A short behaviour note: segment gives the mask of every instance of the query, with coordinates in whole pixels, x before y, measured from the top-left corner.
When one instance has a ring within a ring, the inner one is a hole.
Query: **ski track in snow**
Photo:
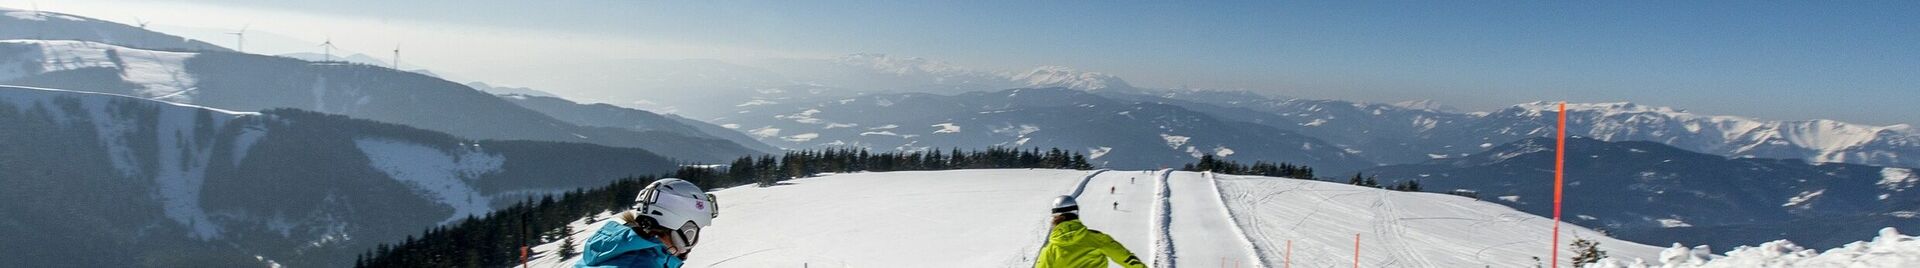
[[[1099,176],[1091,177],[1088,186],[1094,191],[1079,195],[1077,200],[1082,206],[1080,215],[1083,223],[1091,229],[1100,231],[1109,235],[1126,248],[1144,261],[1150,261],[1155,236],[1153,206],[1156,202],[1154,194],[1154,181],[1157,177],[1149,171],[1117,171],[1106,172]],[[1109,193],[1101,193],[1097,190],[1109,190]]]
[[[1161,171],[1155,179],[1155,192],[1152,219],[1152,230],[1154,237],[1154,247],[1149,259],[1153,267],[1174,268],[1177,256],[1170,225],[1172,215],[1171,194],[1168,179],[1173,170],[1167,169]]]
[[[1257,255],[1245,236],[1235,230],[1237,228],[1210,179],[1202,173],[1184,172],[1168,172],[1165,179],[1168,187],[1167,201],[1171,206],[1167,232],[1176,249],[1171,264],[1201,267],[1259,267]]]

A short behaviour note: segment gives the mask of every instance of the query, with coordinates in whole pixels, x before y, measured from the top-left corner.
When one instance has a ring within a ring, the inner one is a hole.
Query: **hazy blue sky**
[[[1562,99],[1578,102],[1627,101],[1767,119],[1831,118],[1870,124],[1920,123],[1920,14],[1920,1],[1787,3],[1752,1],[1581,2],[1431,1],[1380,3],[1258,1],[1222,3],[1177,2],[1125,3],[1050,1],[709,1],[664,3],[651,1],[401,1],[377,0],[283,1],[256,0],[140,1],[61,0],[39,2],[41,8],[121,21],[137,16],[182,29],[236,28],[249,22],[257,30],[310,41],[331,37],[345,49],[384,52],[401,43],[414,63],[491,82],[515,84],[517,79],[540,73],[505,66],[536,63],[543,66],[604,58],[825,57],[862,51],[924,57],[987,70],[1022,70],[1039,65],[1060,65],[1115,74],[1141,86],[1248,89],[1288,96],[1386,102],[1428,98],[1476,111],[1523,102]],[[0,6],[27,7],[28,1],[0,0]],[[568,94],[568,88],[543,88]]]

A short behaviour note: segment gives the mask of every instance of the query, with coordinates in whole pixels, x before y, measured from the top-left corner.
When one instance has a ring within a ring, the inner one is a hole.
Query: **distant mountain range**
[[[942,150],[950,148],[1017,147],[1054,147],[1084,150],[1095,162],[1118,168],[1154,168],[1165,165],[1189,162],[1202,155],[1228,156],[1234,159],[1262,159],[1307,164],[1326,170],[1356,170],[1374,165],[1315,138],[1258,124],[1224,120],[1172,105],[1118,101],[1081,91],[1061,88],[1040,89],[1019,89],[946,95],[919,93],[877,94],[814,102],[769,103],[741,107],[739,114],[715,120],[717,124],[745,131],[764,142],[791,149],[845,147],[871,148],[881,150]]]
[[[1814,248],[1826,248],[1866,238],[1880,227],[1920,228],[1920,180],[1911,169],[1832,163],[1812,163],[1794,159],[1729,158],[1717,155],[1697,153],[1654,142],[1612,142],[1572,137],[1568,142],[1565,218],[1569,222],[1607,230],[1617,237],[1645,243],[1682,243],[1725,248],[1785,238]],[[1483,200],[1505,204],[1536,215],[1552,215],[1554,139],[1528,138],[1477,153],[1416,164],[1387,166],[1367,170],[1363,173],[1378,176],[1383,183],[1416,179],[1429,190],[1475,189]]]
[[[1430,103],[1414,105],[1357,103],[1345,101],[1271,98],[1244,92],[1218,91],[1183,91],[1151,96],[1136,96],[1131,99],[1164,102],[1207,112],[1220,117],[1264,124],[1322,138],[1378,163],[1412,163],[1434,158],[1456,157],[1482,151],[1499,144],[1553,134],[1557,113],[1551,103],[1526,103],[1491,112],[1475,113],[1449,112]],[[1807,159],[1811,161],[1920,168],[1920,135],[1920,131],[1909,125],[1871,126],[1828,120],[1784,121],[1764,121],[1734,116],[1699,115],[1672,108],[1643,106],[1631,103],[1569,103],[1569,134],[1609,141],[1652,141],[1693,151],[1732,157]]]
[[[583,104],[556,97],[518,94],[503,94],[502,98],[520,106],[537,111],[563,121],[582,126],[615,128],[647,133],[664,132],[679,136],[726,140],[753,150],[758,153],[774,154],[782,150],[761,142],[740,132],[704,122],[669,114],[663,115],[641,110],[605,104]],[[523,91],[533,91],[531,88]]]
[[[0,221],[0,244],[13,258],[0,258],[0,266],[115,266],[132,262],[160,266],[234,266],[273,262],[336,267],[368,246],[523,198],[671,168],[678,162],[720,163],[736,157],[792,149],[847,147],[911,151],[990,147],[1054,147],[1078,150],[1110,168],[1152,168],[1183,164],[1207,154],[1243,162],[1260,160],[1306,164],[1333,178],[1360,171],[1388,181],[1418,179],[1430,189],[1476,189],[1484,199],[1541,215],[1550,172],[1550,139],[1557,114],[1550,103],[1527,103],[1487,112],[1464,112],[1430,101],[1379,103],[1273,97],[1242,91],[1152,89],[1134,86],[1118,76],[1052,65],[1012,71],[977,70],[931,59],[864,53],[831,58],[747,60],[621,60],[552,79],[593,81],[633,88],[573,101],[536,89],[450,81],[423,70],[398,71],[376,58],[357,54],[322,63],[315,54],[253,55],[137,27],[61,13],[0,9],[0,84],[72,90],[0,86]],[[1815,247],[1861,239],[1828,234],[1864,234],[1883,226],[1917,228],[1913,168],[1920,167],[1920,131],[1909,125],[1873,126],[1827,120],[1767,121],[1624,103],[1570,103],[1571,166],[1569,221],[1612,231],[1643,242],[1736,245],[1786,238]],[[131,253],[74,262],[55,257],[103,248]]]
[[[499,206],[539,196],[603,184],[621,177],[665,172],[677,167],[673,160],[642,150],[573,143],[514,141],[476,141],[410,127],[290,109],[245,113],[118,95],[0,86],[0,127],[0,191],[0,242],[11,257],[0,259],[0,266],[32,267],[141,265],[182,267],[259,266],[269,262],[300,266],[342,266],[377,243],[393,241],[427,228],[487,213]],[[75,252],[111,252],[88,258],[71,258]]]
[[[1153,89],[1136,87],[1115,76],[1048,65],[1021,72],[981,71],[931,59],[864,53],[828,59],[763,59],[734,63],[711,60],[690,60],[707,67],[674,69],[661,81],[671,81],[655,92],[678,89],[701,92],[698,96],[643,96],[635,107],[678,112],[709,121],[739,120],[740,110],[769,104],[827,102],[869,94],[922,93],[948,95],[1019,88],[1070,88],[1125,102],[1163,103],[1201,112],[1222,120],[1252,122],[1318,138],[1358,157],[1377,163],[1410,163],[1474,153],[1497,145],[1546,134],[1554,118],[1546,103],[1521,104],[1490,112],[1466,112],[1430,101],[1375,103],[1273,97],[1241,91]],[[1920,167],[1920,134],[1909,125],[1871,126],[1829,120],[1765,121],[1733,116],[1700,115],[1673,108],[1644,106],[1630,103],[1577,103],[1569,106],[1574,134],[1610,141],[1654,141],[1694,151],[1734,157],[1789,158],[1828,162],[1907,167]],[[779,144],[768,137],[761,137],[764,142]],[[702,82],[683,82],[697,77]]]

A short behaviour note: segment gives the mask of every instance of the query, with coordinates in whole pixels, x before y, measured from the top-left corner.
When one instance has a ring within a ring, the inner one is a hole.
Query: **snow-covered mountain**
[[[1025,87],[1038,88],[1058,87],[1079,90],[1093,91],[1106,90],[1133,90],[1132,86],[1116,76],[1095,72],[1085,72],[1062,66],[1041,66],[1026,72],[1011,75],[1007,78]]]
[[[1493,204],[1451,195],[1390,191],[1321,181],[1157,171],[1095,171],[1003,169],[839,174],[788,181],[777,187],[737,187],[716,191],[721,213],[703,232],[687,263],[692,267],[750,266],[869,267],[1030,267],[1049,230],[1047,204],[1058,195],[1078,195],[1082,219],[1089,228],[1108,234],[1138,257],[1159,267],[1221,267],[1348,266],[1356,259],[1366,267],[1526,267],[1546,258],[1551,221]],[[1610,238],[1590,229],[1563,225],[1562,237],[1594,239],[1612,256],[1653,260],[1660,248]],[[570,267],[575,259],[558,256],[562,241],[532,247],[536,257],[529,264],[538,267]],[[569,238],[577,245],[592,235],[609,213],[573,221]],[[1564,247],[1561,256],[1571,256],[1573,251]]]
[[[539,195],[604,184],[619,177],[664,172],[677,167],[675,161],[642,150],[569,143],[514,141],[476,141],[410,127],[290,109],[249,113],[149,100],[139,97],[0,85],[0,144],[0,212],[0,241],[12,257],[0,258],[0,267],[85,266],[148,266],[205,267],[260,266],[271,263],[305,266],[340,266],[379,243],[396,240],[423,229],[486,213],[500,206]],[[76,252],[109,252],[86,258],[72,258]]]
[[[1726,248],[1736,245],[1748,245],[1784,238],[1813,247],[1834,247],[1846,242],[1861,240],[1881,227],[1920,228],[1920,180],[1911,169],[1834,163],[1810,163],[1800,160],[1733,158],[1693,152],[1654,142],[1609,142],[1583,138],[1570,138],[1567,145],[1566,221],[1605,229],[1622,238],[1650,244],[1677,242]],[[1551,215],[1552,172],[1554,139],[1532,138],[1492,148],[1486,152],[1416,164],[1381,167],[1364,171],[1384,181],[1418,180],[1425,187],[1438,190],[1476,189],[1483,198],[1538,215]]]
[[[1908,125],[1872,126],[1828,120],[1782,121],[1765,121],[1735,116],[1700,115],[1673,108],[1622,103],[1580,103],[1568,105],[1569,135],[1577,135],[1610,141],[1654,141],[1692,151],[1735,157],[1779,158],[1802,159],[1818,162],[1851,163],[1883,166],[1920,167],[1920,132]],[[1466,129],[1443,128],[1431,134],[1434,138],[1450,140],[1466,140],[1469,135],[1487,137],[1494,139],[1533,136],[1553,130],[1552,121],[1557,114],[1555,105],[1550,103],[1528,103],[1481,115],[1476,125]]]
[[[872,53],[858,53],[828,58],[767,58],[724,61],[707,59],[660,60],[625,60],[610,62],[598,68],[608,72],[571,74],[554,79],[587,79],[625,85],[622,90],[595,97],[594,101],[644,109],[655,112],[681,114],[704,120],[732,115],[731,107],[712,104],[749,104],[819,98],[841,98],[870,93],[918,93],[951,94],[1019,88],[1043,88],[1056,87],[1090,90],[1110,89],[1131,92],[1138,90],[1118,77],[1094,72],[1085,72],[1059,66],[1041,66],[1030,70],[1010,71],[980,70],[932,59]],[[660,94],[663,92],[697,92],[701,94]]]
[[[1554,133],[1558,108],[1551,103],[1526,103],[1491,112],[1460,113],[1431,102],[1406,102],[1391,104],[1372,104],[1347,101],[1277,98],[1239,91],[1166,91],[1159,95],[1102,94],[1116,98],[1165,102],[1234,120],[1254,122],[1318,137],[1368,159],[1379,163],[1415,163],[1433,158],[1454,157],[1482,151],[1496,145]],[[1920,168],[1920,131],[1909,125],[1873,126],[1829,120],[1767,121],[1735,116],[1702,115],[1666,107],[1653,107],[1624,102],[1620,103],[1569,103],[1569,134],[1609,141],[1653,141],[1693,151],[1733,157],[1786,158],[1825,162]]]
[[[1156,103],[1118,101],[1079,90],[1050,88],[1042,89],[1022,89],[942,95],[920,93],[880,94],[810,102],[789,102],[741,106],[738,113],[712,122],[741,130],[768,144],[788,148],[860,147],[881,150],[944,150],[949,148],[1034,147],[1083,150],[1096,162],[1115,167],[1149,168],[1190,162],[1205,154],[1250,162],[1260,160],[1306,164],[1324,171],[1349,171],[1372,166],[1370,162],[1358,159],[1332,145],[1304,135],[1257,124],[1225,120],[1176,106]]]
[[[228,51],[228,49],[204,42],[151,31],[138,27],[81,16],[54,12],[21,10],[0,7],[0,40],[12,39],[59,40],[75,40],[108,43],[137,48],[168,51]]]
[[[1227,120],[1250,122],[1296,132],[1321,139],[1349,153],[1377,163],[1415,163],[1432,158],[1431,154],[1448,145],[1436,145],[1423,134],[1439,127],[1467,123],[1475,118],[1471,115],[1446,112],[1425,107],[1408,108],[1400,104],[1373,104],[1334,100],[1276,98],[1244,91],[1192,90],[1170,90],[1151,94],[1134,94],[1118,92],[1101,92],[1102,96],[1136,101],[1164,103],[1202,112]],[[1466,152],[1475,152],[1486,148],[1460,148]]]
[[[508,102],[488,93],[432,76],[369,65],[309,62],[290,58],[223,52],[167,52],[80,41],[0,40],[0,83],[111,93],[236,110],[261,110],[275,108],[295,108],[397,123],[479,139],[510,139],[579,142],[646,149],[684,160],[710,162],[724,161],[758,152],[725,140],[684,136],[665,132],[643,133],[621,129],[574,125]]]

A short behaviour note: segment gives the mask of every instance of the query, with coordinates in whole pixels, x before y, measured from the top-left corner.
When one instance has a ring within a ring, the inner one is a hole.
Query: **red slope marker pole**
[[[1354,255],[1353,268],[1360,268],[1360,234],[1356,232],[1355,236],[1354,251]]]
[[[1563,100],[1559,105],[1557,142],[1556,147],[1554,193],[1554,217],[1551,252],[1550,255],[1552,259],[1550,267],[1558,267],[1558,249],[1560,232],[1559,231],[1561,222],[1564,178],[1564,172],[1566,137],[1566,127],[1567,121],[1566,104]]]
[[[1291,258],[1291,254],[1292,242],[1291,240],[1287,240],[1284,255],[1283,268],[1290,268]]]

